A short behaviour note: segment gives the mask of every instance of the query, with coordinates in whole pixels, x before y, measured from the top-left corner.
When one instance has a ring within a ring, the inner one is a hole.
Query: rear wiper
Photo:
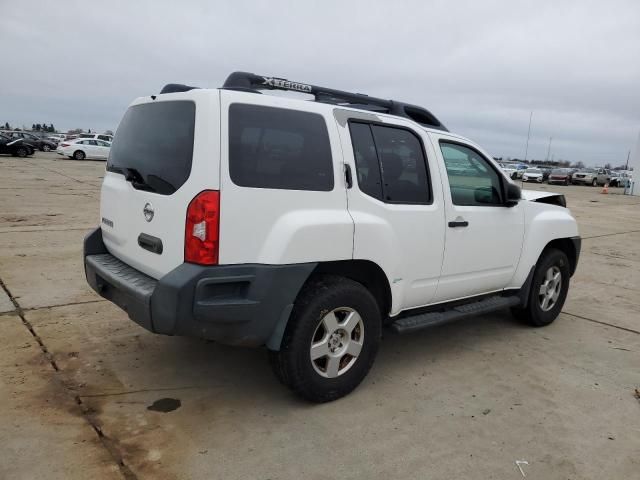
[[[148,184],[138,170],[131,168],[121,168],[125,175],[125,180],[131,183],[133,187],[140,190],[144,190],[148,191],[155,192],[155,188]]]

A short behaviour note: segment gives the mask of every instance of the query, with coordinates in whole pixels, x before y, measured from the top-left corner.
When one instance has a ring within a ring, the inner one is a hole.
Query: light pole
[[[549,140],[548,149],[546,159],[547,163],[549,160],[550,150],[552,141],[552,137],[550,137]]]
[[[531,126],[533,111],[531,111],[530,115],[530,119],[528,128],[528,132],[526,144],[525,155],[524,160],[526,163],[528,152],[528,145],[529,143]]]

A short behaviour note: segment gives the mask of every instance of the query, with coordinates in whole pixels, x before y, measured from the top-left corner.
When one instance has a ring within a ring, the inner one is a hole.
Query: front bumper
[[[586,177],[587,178],[575,178],[575,176],[572,180],[572,183],[590,184],[592,183],[594,179]]]
[[[263,265],[257,264],[206,266],[184,263],[159,279],[154,279],[124,263],[109,253],[103,243],[101,230],[97,228],[84,239],[84,263],[87,282],[100,295],[126,311],[131,319],[149,331],[161,334],[200,337],[231,345],[256,346],[268,343],[273,348],[278,348],[280,339],[298,293],[316,265],[312,263],[288,265]]]
[[[581,237],[579,236],[574,236],[576,237],[571,237],[570,239],[573,245],[575,253],[575,261],[572,268],[571,275],[573,276],[577,268],[581,251]]]

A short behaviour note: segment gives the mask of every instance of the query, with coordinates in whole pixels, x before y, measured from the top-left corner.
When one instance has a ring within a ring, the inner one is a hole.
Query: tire
[[[42,148],[42,151],[47,152],[48,152],[52,149],[51,148],[48,144],[44,144]]]
[[[381,338],[381,316],[377,302],[369,290],[359,283],[343,277],[328,275],[323,275],[312,279],[298,296],[282,340],[280,351],[269,351],[270,363],[277,378],[299,395],[310,401],[320,403],[332,401],[344,396],[356,388],[366,376],[376,356]],[[318,358],[311,360],[314,348]]]
[[[28,150],[24,147],[18,147],[15,152],[15,155],[18,157],[23,158],[27,157],[29,153]]]
[[[565,180],[564,184],[565,186],[569,186],[569,180],[567,180],[569,179]]]
[[[517,173],[513,172],[515,173],[512,173],[511,178],[514,180],[518,179],[517,178]]]
[[[569,261],[565,253],[557,249],[549,248],[544,251],[539,260],[534,272],[526,308],[512,308],[512,312],[515,317],[535,327],[542,327],[550,324],[557,318],[565,302],[568,291],[570,279]],[[553,279],[556,279],[554,283],[549,282]],[[547,292],[541,293],[545,288]],[[561,275],[556,278],[556,274]]]
[[[592,187],[596,187],[598,185],[597,183],[597,179],[594,178],[592,181],[591,185]]]
[[[74,152],[73,157],[76,160],[84,160],[86,156],[84,152],[80,150],[78,150]]]

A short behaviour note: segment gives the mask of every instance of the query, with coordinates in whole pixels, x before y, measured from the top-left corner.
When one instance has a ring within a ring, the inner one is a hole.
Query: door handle
[[[449,223],[448,221],[448,226],[451,228],[463,227],[467,227],[469,224],[469,222],[467,221],[450,221]]]

